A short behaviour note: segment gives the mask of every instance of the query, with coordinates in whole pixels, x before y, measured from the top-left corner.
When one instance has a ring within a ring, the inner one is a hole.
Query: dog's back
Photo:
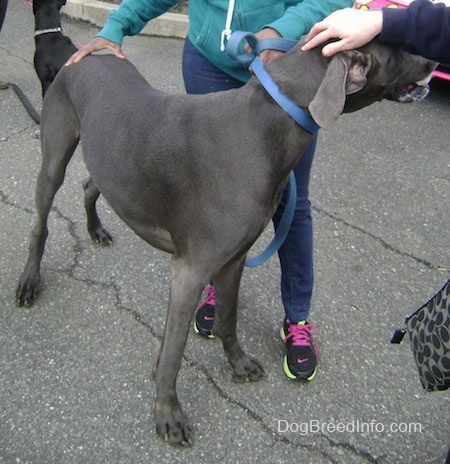
[[[154,117],[155,104],[159,106],[157,119],[161,122],[164,112],[160,110],[163,106],[154,98],[159,97],[172,97],[150,86],[131,62],[119,59],[113,55],[92,55],[68,67],[64,67],[55,79],[50,91],[45,95],[42,112],[44,121],[59,119],[54,114],[59,112],[61,101],[70,102],[70,108],[74,108],[79,120],[77,130],[90,129],[82,138],[88,143],[91,138],[102,137],[101,131],[97,134],[94,127],[107,125],[117,131],[123,126],[129,136],[131,136]],[[124,123],[130,118],[143,122],[130,125]],[[60,111],[67,112],[67,106]],[[64,114],[58,115],[64,120]]]

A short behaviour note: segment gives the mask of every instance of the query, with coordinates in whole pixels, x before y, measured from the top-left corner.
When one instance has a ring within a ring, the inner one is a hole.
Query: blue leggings
[[[305,153],[294,168],[297,186],[297,200],[294,218],[286,239],[278,253],[281,266],[281,294],[286,316],[290,321],[294,323],[308,319],[310,304],[313,286],[313,239],[311,209],[308,194],[309,176],[315,150],[317,137],[315,137]],[[185,88],[188,94],[202,94],[226,90],[241,87],[244,83],[228,75],[208,61],[187,39],[184,46],[182,69]],[[275,229],[277,229],[287,198],[287,188],[283,194],[282,200],[273,218]]]

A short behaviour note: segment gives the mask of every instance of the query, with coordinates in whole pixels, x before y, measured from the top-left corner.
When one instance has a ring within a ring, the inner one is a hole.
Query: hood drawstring
[[[235,0],[229,0],[227,15],[225,26],[225,29],[222,31],[221,36],[221,42],[220,49],[223,53],[225,50],[225,37],[228,41],[232,33],[231,26],[233,15],[235,3]]]

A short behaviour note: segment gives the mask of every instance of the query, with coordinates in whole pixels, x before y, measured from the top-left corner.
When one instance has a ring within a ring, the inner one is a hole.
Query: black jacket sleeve
[[[450,8],[441,3],[432,3],[428,0],[415,0],[405,9],[401,9],[383,8],[383,24],[380,39],[389,45],[398,46],[411,53],[421,55],[429,59],[441,62],[450,63]]]

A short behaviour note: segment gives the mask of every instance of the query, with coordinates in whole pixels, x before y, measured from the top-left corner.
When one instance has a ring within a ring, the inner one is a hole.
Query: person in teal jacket
[[[249,68],[232,60],[225,53],[226,43],[233,31],[241,30],[255,33],[257,38],[280,37],[297,40],[309,31],[315,23],[322,20],[335,10],[351,6],[351,0],[189,0],[189,29],[183,50],[182,69],[184,82],[187,93],[200,94],[225,90],[242,86],[250,79]],[[285,344],[286,351],[283,360],[283,369],[288,378],[295,380],[313,380],[317,371],[318,354],[314,337],[316,326],[308,322],[313,288],[313,237],[311,211],[308,191],[310,171],[315,150],[317,136],[313,141],[294,169],[297,186],[297,198],[294,218],[286,239],[278,252],[281,268],[281,294],[285,315],[280,334]],[[68,65],[97,50],[109,48],[120,58],[125,58],[121,46],[124,37],[138,34],[149,21],[167,11],[176,4],[178,0],[123,0],[118,9],[111,11],[107,22],[94,39],[68,61]],[[215,307],[214,286],[212,282],[207,289],[207,298],[196,310],[194,328],[197,333],[208,338],[213,338],[212,331]],[[264,50],[259,57],[265,65],[279,56],[280,52],[273,50]],[[286,191],[272,220],[277,230],[287,197]]]

